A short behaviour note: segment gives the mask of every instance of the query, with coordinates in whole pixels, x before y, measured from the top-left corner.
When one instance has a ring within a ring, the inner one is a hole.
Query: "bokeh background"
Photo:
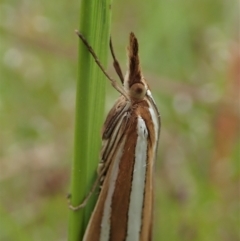
[[[112,27],[111,32],[116,54],[125,72],[126,68],[126,48],[129,32],[133,30],[139,40],[141,61],[143,72],[151,87],[162,117],[162,126],[158,157],[156,163],[154,240],[173,241],[240,241],[239,224],[240,220],[239,181],[240,177],[239,158],[240,143],[239,132],[240,109],[239,102],[240,84],[239,1],[213,0],[164,0],[140,1],[114,0],[112,6]],[[1,0],[0,5],[0,195],[0,240],[6,241],[31,240],[67,240],[68,210],[65,197],[69,190],[73,144],[75,87],[77,71],[77,38],[73,32],[79,25],[79,1],[17,0]],[[108,83],[106,101],[106,114],[118,94]],[[111,65],[111,60],[109,55],[109,74],[116,76]],[[96,138],[100,138],[100,133],[96,133]]]

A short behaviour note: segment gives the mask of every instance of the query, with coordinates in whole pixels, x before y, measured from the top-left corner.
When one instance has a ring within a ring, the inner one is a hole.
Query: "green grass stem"
[[[71,203],[75,206],[81,203],[89,191],[96,177],[96,170],[99,159],[100,143],[100,131],[103,120],[106,79],[96,64],[88,51],[81,41],[79,41],[79,57],[78,74],[76,98],[75,135],[74,142],[74,153],[71,178]],[[111,4],[111,0],[102,1],[92,0],[94,1],[84,0],[81,1],[80,18],[80,32],[82,33],[93,48],[102,64],[106,67],[110,34]],[[69,231],[68,240],[73,241],[82,240],[83,234],[95,203],[97,195],[93,195],[86,207],[77,211],[70,211],[69,216]]]

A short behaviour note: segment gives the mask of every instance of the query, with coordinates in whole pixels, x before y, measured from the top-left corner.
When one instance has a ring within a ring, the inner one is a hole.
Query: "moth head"
[[[145,86],[143,85],[145,84],[139,83],[134,83],[129,89],[129,94],[131,98],[139,100],[143,99],[145,97],[147,90]]]
[[[146,94],[147,90],[147,85],[142,75],[141,71],[139,58],[138,51],[138,43],[137,39],[133,33],[130,33],[129,45],[128,50],[129,68],[127,74],[125,78],[124,84],[125,88],[128,92],[131,98],[134,99],[140,100],[144,98]]]

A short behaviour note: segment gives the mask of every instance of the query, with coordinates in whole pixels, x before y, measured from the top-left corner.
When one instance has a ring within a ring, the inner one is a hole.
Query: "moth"
[[[116,59],[110,40],[110,48],[113,58],[113,64],[123,86],[120,86],[107,74],[93,50],[81,33],[77,31],[78,35],[94,58],[96,62],[103,72],[111,82],[115,89],[120,92],[120,96],[108,114],[103,126],[102,135],[102,141],[101,158],[98,169],[98,178],[101,188],[96,205],[93,211],[84,236],[83,241],[150,241],[152,233],[153,207],[153,187],[154,161],[156,157],[158,143],[160,130],[160,115],[148,85],[141,71],[140,64],[137,38],[135,37],[134,33],[130,33],[128,52],[128,70],[124,79],[119,63]],[[81,206],[71,208],[75,210]]]

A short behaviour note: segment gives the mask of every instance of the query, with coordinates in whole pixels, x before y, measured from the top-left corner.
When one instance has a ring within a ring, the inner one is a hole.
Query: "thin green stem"
[[[99,157],[100,145],[100,131],[103,119],[105,92],[105,84],[106,80],[103,74],[93,60],[91,55],[81,41],[79,43],[79,63],[76,100],[75,133],[74,144],[74,154],[72,167],[71,186],[71,202],[73,206],[79,205],[90,190],[96,176],[96,170]],[[110,8],[111,0],[100,1],[96,0],[82,0],[80,14],[80,30],[90,44],[93,48],[102,64],[106,66],[110,33],[110,22],[111,12]],[[68,241],[81,241],[96,199],[96,195],[93,195],[86,207],[77,211],[70,210],[69,217],[69,230]]]

